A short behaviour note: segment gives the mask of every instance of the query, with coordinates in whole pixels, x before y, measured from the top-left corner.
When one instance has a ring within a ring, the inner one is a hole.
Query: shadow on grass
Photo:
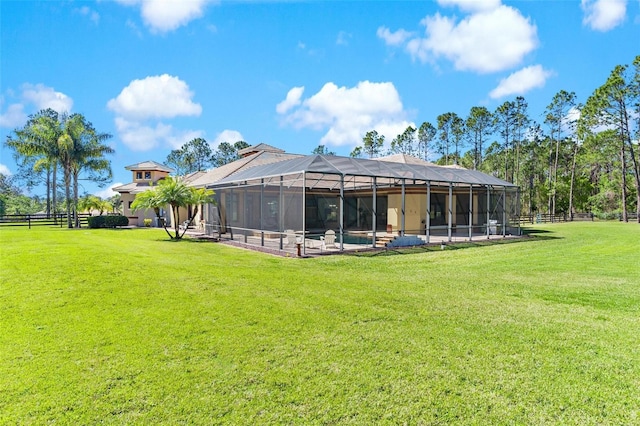
[[[446,243],[443,250],[441,244],[434,244],[403,248],[397,248],[383,249],[379,251],[362,252],[356,253],[349,252],[344,255],[367,257],[390,256],[399,255],[414,254],[428,252],[432,252],[449,251],[484,247],[488,246],[521,243],[550,240],[563,239],[561,237],[546,235],[524,236],[520,238],[512,238],[501,240],[490,240],[471,242]]]
[[[548,234],[553,233],[555,232],[550,230],[545,229],[527,228],[522,228],[522,231],[523,235]]]

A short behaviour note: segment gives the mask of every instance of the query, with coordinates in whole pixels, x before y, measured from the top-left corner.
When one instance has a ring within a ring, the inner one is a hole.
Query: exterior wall
[[[163,171],[153,170],[133,170],[132,173],[133,182],[141,183],[148,182],[156,182],[162,178],[167,177],[168,173]]]

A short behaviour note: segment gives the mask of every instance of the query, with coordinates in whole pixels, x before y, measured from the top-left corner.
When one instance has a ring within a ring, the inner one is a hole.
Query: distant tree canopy
[[[630,210],[640,216],[640,56],[636,56],[631,65],[617,65],[602,86],[598,87],[583,105],[578,102],[575,93],[562,90],[555,94],[542,115],[545,127],[531,118],[525,98],[521,96],[505,101],[492,112],[485,107],[473,106],[467,117],[460,117],[452,111],[437,116],[436,126],[424,121],[418,129],[409,126],[385,147],[383,136],[372,130],[365,134],[362,143],[353,149],[350,156],[372,158],[387,154],[400,153],[409,154],[444,165],[459,164],[467,168],[481,171],[516,184],[521,188],[521,211],[526,214],[544,212],[552,214],[588,211],[603,215],[618,214],[626,221]]]
[[[181,176],[198,171],[203,171],[212,168],[221,166],[234,161],[240,158],[238,152],[250,145],[242,140],[234,143],[223,142],[218,145],[217,149],[213,150],[207,141],[202,138],[196,138],[184,144],[181,148],[171,151],[165,160],[165,164],[173,168],[176,175]]]
[[[324,145],[319,145],[310,153],[314,154],[323,155],[330,155],[335,156],[336,154],[335,152],[331,151]]]

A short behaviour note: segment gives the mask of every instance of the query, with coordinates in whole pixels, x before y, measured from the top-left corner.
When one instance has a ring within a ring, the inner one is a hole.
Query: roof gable
[[[164,171],[164,172],[171,173],[175,171],[174,169],[170,167],[156,162],[151,160],[147,160],[149,161],[145,161],[131,165],[125,167],[126,170],[137,171],[141,170],[145,170]]]

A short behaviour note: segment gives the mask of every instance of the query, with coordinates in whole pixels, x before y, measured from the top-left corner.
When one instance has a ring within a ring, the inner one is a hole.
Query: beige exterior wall
[[[426,194],[405,194],[405,230],[414,233],[422,233],[425,225],[421,222],[426,219]],[[392,225],[392,231],[397,232],[401,230],[402,224],[402,194],[389,194],[388,197],[387,223]]]

